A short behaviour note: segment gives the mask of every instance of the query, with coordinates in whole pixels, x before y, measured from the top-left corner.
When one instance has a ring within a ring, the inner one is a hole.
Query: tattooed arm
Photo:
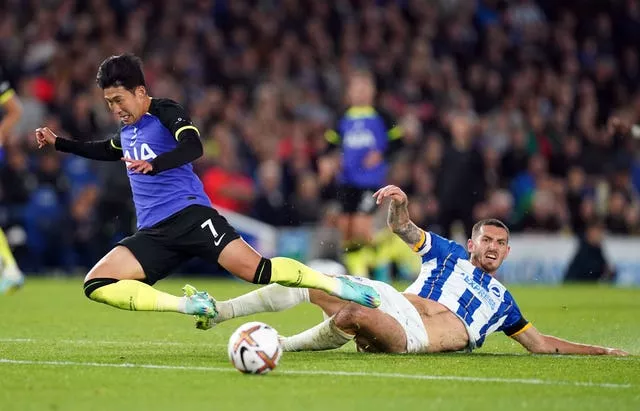
[[[410,246],[413,247],[423,239],[424,232],[413,223],[410,219],[408,209],[408,199],[406,194],[399,188],[393,185],[389,185],[379,190],[373,196],[377,199],[377,204],[381,204],[385,198],[391,198],[388,214],[387,223],[391,230]]]

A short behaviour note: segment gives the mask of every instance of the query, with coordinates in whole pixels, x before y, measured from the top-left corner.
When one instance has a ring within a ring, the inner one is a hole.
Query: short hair
[[[501,220],[493,218],[489,218],[487,219],[483,219],[479,221],[473,226],[472,231],[472,238],[475,238],[479,234],[482,227],[485,226],[493,226],[498,227],[504,229],[507,233],[507,240],[510,236],[510,231],[506,224],[501,221]]]
[[[141,59],[130,53],[114,56],[110,56],[101,63],[97,72],[96,81],[99,87],[103,90],[110,87],[117,87],[121,86],[130,91],[139,86],[147,87],[143,72]]]

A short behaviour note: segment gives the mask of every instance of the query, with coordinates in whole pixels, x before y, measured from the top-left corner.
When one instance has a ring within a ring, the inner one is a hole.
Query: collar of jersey
[[[360,118],[371,117],[376,114],[376,110],[371,106],[353,106],[348,109],[346,113],[347,116],[353,118]]]

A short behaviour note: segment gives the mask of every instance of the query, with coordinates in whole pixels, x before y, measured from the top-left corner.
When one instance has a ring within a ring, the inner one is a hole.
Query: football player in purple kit
[[[98,68],[97,82],[111,111],[121,120],[120,131],[108,140],[93,142],[81,142],[58,137],[48,128],[36,129],[36,138],[40,148],[51,144],[58,151],[71,153],[95,160],[125,161],[137,216],[137,232],[121,241],[90,270],[84,280],[84,292],[89,299],[123,309],[138,311],[169,311],[195,315],[197,328],[209,328],[217,314],[214,298],[187,285],[184,289],[186,296],[176,296],[157,290],[150,286],[168,275],[182,263],[196,256],[218,264],[241,279],[258,284],[276,283],[287,286],[319,289],[337,297],[371,307],[377,307],[380,303],[378,292],[370,287],[352,281],[346,277],[331,277],[316,271],[295,260],[281,257],[264,258],[239,237],[234,228],[213,208],[190,164],[204,153],[198,130],[182,107],[172,100],[151,97],[148,93],[140,59],[130,54],[108,57]]]

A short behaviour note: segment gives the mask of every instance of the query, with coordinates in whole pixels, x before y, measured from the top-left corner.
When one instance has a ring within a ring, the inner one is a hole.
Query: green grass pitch
[[[230,321],[206,332],[195,330],[191,317],[176,314],[129,312],[90,302],[82,293],[81,280],[30,279],[20,293],[0,298],[0,410],[238,410],[448,410],[640,410],[640,289],[619,289],[608,287],[512,287],[524,315],[543,332],[578,341],[618,347],[634,355],[624,358],[528,355],[514,342],[500,334],[489,337],[483,348],[475,352],[432,355],[377,355],[356,353],[352,343],[337,352],[285,353],[277,370],[266,376],[244,376],[230,367],[225,346],[232,331],[245,321],[256,320],[267,322],[283,334],[295,333],[321,320],[320,310],[308,304],[283,313],[271,313]],[[249,291],[253,286],[235,281],[195,279],[191,283],[221,299]],[[177,294],[186,280],[178,278],[160,282],[158,288]]]

